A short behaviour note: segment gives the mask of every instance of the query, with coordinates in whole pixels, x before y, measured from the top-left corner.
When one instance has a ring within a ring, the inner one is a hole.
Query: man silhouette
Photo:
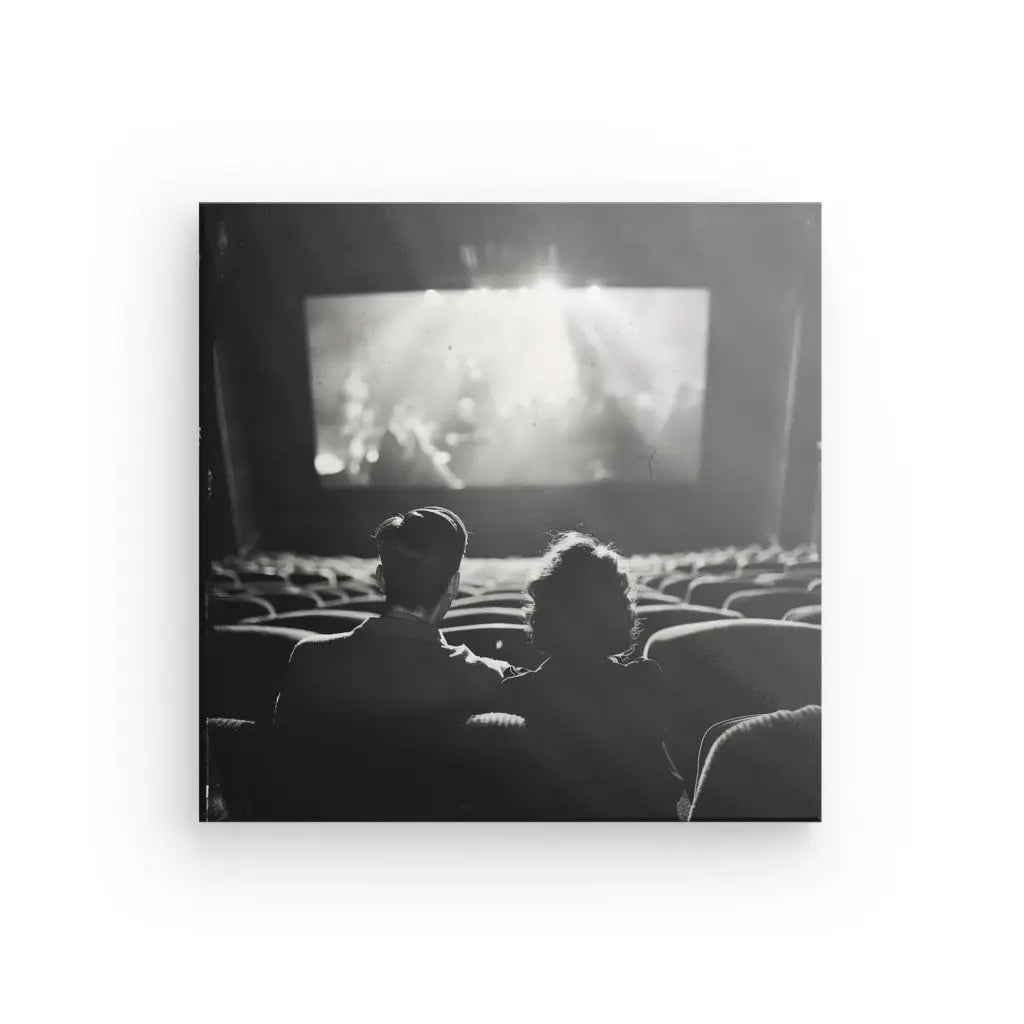
[[[468,717],[488,710],[502,678],[520,671],[505,662],[473,655],[465,646],[449,646],[438,628],[459,589],[461,562],[469,539],[464,523],[454,512],[438,507],[423,507],[385,520],[374,531],[380,562],[375,575],[386,600],[384,614],[368,619],[348,633],[304,639],[292,652],[286,687],[279,697],[275,719],[276,785],[279,816],[291,818],[348,819],[443,818],[456,816],[465,770],[458,762],[459,735]]]

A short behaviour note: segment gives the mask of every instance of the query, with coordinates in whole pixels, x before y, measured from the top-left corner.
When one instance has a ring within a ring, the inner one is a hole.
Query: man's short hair
[[[468,533],[462,520],[454,512],[430,505],[388,518],[377,527],[373,534],[383,570],[385,594],[388,604],[406,608],[433,608],[440,599],[452,576],[458,571],[468,543]]]

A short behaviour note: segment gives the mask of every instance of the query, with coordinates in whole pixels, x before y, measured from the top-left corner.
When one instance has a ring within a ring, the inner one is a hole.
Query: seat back
[[[250,617],[272,615],[274,611],[273,606],[264,599],[245,595],[214,595],[209,598],[207,609],[207,623],[212,626],[232,625]]]
[[[659,588],[663,593],[680,599],[685,601],[690,584],[695,578],[692,573],[673,573],[667,575],[660,583]]]
[[[493,607],[478,605],[471,605],[458,608],[451,608],[445,616],[443,624],[447,628],[492,623],[505,623],[522,625],[524,620],[523,613],[520,609],[508,607]]]
[[[672,606],[678,605],[682,599],[677,595],[666,593],[647,587],[638,587],[637,594],[637,603],[646,605],[661,604]]]
[[[754,574],[748,575],[720,576],[698,576],[687,586],[686,603],[708,606],[721,607],[729,596],[737,592],[759,586]]]
[[[330,607],[339,607],[349,611],[382,614],[385,609],[385,599],[381,596],[376,597],[352,598],[345,600],[343,604],[337,606],[332,604]]]
[[[697,751],[694,779],[699,779],[708,755],[711,749],[718,738],[735,725],[750,718],[758,716],[742,715],[721,721],[709,726],[702,736]]]
[[[721,621],[667,628],[650,636],[643,653],[658,663],[669,685],[675,707],[673,760],[683,774],[693,770],[702,736],[716,721],[821,703],[821,629],[817,626],[768,620],[730,619]],[[687,784],[693,786],[694,777],[687,777]]]
[[[783,621],[812,624],[817,625],[821,624],[821,605],[804,605],[789,610],[783,617]]]
[[[508,624],[487,624],[447,627],[442,630],[447,642],[454,646],[464,645],[477,655],[506,661],[515,666],[526,669],[537,668],[546,658],[529,641],[524,625]]]
[[[261,727],[272,723],[276,700],[284,684],[289,658],[294,647],[300,640],[316,634],[304,630],[284,628],[274,625],[237,624],[214,627],[204,639],[201,655],[200,689],[201,707],[204,718],[226,718],[251,720]]]
[[[748,618],[781,619],[791,609],[807,603],[807,591],[803,589],[774,587],[774,588],[745,590],[732,594],[724,603],[724,609],[735,611]]]
[[[521,592],[495,591],[493,592],[484,592],[476,595],[456,598],[452,603],[452,609],[478,606],[520,608],[524,602],[524,596]]]
[[[529,737],[525,719],[516,715],[492,712],[475,715],[468,719],[458,740],[465,771],[465,802],[462,809],[465,816],[474,820],[530,820],[543,815],[538,813],[541,802],[538,798],[530,755]]]
[[[637,606],[636,612],[640,627],[637,645],[641,651],[650,636],[662,629],[673,626],[740,618],[739,613],[712,607],[678,603],[668,604],[641,604]]]
[[[245,583],[267,583],[276,582],[281,583],[285,582],[285,575],[271,567],[250,567],[252,568],[238,569],[236,573],[238,580]]]
[[[304,591],[295,588],[290,588],[271,592],[265,591],[260,592],[259,598],[271,605],[275,613],[281,613],[305,610],[320,607],[322,600],[312,592]]]
[[[321,606],[326,607],[340,606],[353,599],[354,595],[346,592],[338,587],[319,586],[308,591],[315,594],[319,600]]]
[[[780,573],[785,571],[787,567],[787,563],[780,558],[757,558],[746,561],[742,568],[744,572],[763,573]]]
[[[809,578],[821,576],[821,563],[820,559],[814,559],[812,560],[800,560],[790,561],[787,565],[787,574],[794,575],[800,575]]]
[[[337,582],[337,576],[329,570],[295,570],[288,575],[288,582],[294,586],[302,588],[310,588],[333,587]]]
[[[238,821],[263,820],[269,808],[269,759],[268,730],[259,728],[253,721],[225,718],[207,718],[203,724],[203,780],[204,784],[203,821]]]
[[[821,706],[805,706],[801,708],[745,718],[728,726],[711,747],[697,783],[689,820],[821,820]]]
[[[349,632],[368,618],[378,617],[374,613],[352,611],[342,607],[332,607],[296,611],[246,620],[246,624],[257,626],[276,626],[307,631],[323,635],[330,635]]]

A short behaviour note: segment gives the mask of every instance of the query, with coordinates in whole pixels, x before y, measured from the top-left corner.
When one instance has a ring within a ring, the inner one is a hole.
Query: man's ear
[[[382,594],[386,593],[384,573],[382,564],[379,563],[375,571],[375,577],[378,587]]]
[[[458,595],[461,580],[461,576],[460,572],[454,573],[449,582],[447,590],[448,595],[453,599]]]

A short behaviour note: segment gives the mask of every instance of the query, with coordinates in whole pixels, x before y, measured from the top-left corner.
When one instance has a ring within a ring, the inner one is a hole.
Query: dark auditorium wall
[[[228,425],[243,455],[246,520],[256,522],[264,547],[371,554],[369,532],[384,515],[418,503],[444,503],[464,514],[474,535],[471,554],[533,554],[543,531],[581,525],[617,542],[626,552],[669,549],[810,532],[815,491],[805,495],[816,470],[820,420],[820,329],[816,329],[820,275],[820,208],[817,204],[721,205],[429,205],[228,205],[201,206],[201,245],[204,281],[201,340],[224,351],[217,364],[230,369],[229,391],[237,400]],[[606,285],[706,287],[710,290],[710,333],[701,479],[694,487],[647,484],[439,491],[323,489],[313,466],[315,443],[303,302],[308,295],[471,287],[459,255],[461,244],[485,245],[504,243],[520,254],[557,249],[561,277],[568,283],[600,282]]]

